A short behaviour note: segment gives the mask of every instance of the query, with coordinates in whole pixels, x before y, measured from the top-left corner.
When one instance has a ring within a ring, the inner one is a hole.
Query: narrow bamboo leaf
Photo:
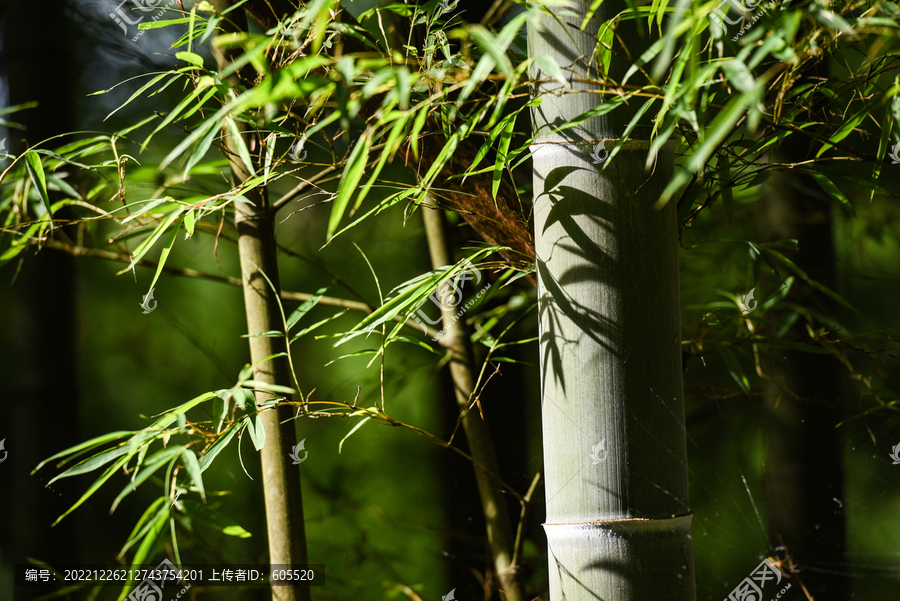
[[[354,147],[342,175],[338,188],[338,196],[333,205],[327,229],[327,236],[329,240],[333,238],[351,198],[363,174],[368,157],[368,152],[371,145],[371,132],[367,131]]]
[[[430,105],[427,103],[423,103],[423,107],[419,111],[417,115],[412,129],[410,135],[410,142],[411,148],[416,159],[420,158],[419,157],[418,147],[419,137],[424,126],[425,120],[429,113]]]
[[[718,350],[724,361],[727,369],[732,378],[737,382],[741,389],[745,394],[749,394],[749,383],[737,359],[730,349],[725,347],[720,347]]]
[[[764,248],[765,253],[770,255],[776,258],[787,266],[792,270],[806,282],[847,308],[857,313],[860,313],[849,302],[840,295],[834,292],[825,286],[812,279],[801,269],[789,259],[780,253],[774,250],[769,245]]]
[[[247,170],[252,176],[257,176],[251,156],[242,135],[241,135],[233,118],[229,117],[225,119],[226,127],[230,136],[237,147],[238,154]]]
[[[515,77],[512,66],[506,55],[506,46],[501,46],[502,41],[496,38],[485,28],[479,25],[476,25],[470,28],[470,34],[477,45],[492,58],[494,63],[499,69],[509,80]]]
[[[367,422],[372,418],[368,417],[365,417],[350,430],[342,439],[339,444],[339,454],[341,453],[344,442],[353,434],[358,430]]]
[[[870,112],[873,107],[870,103],[864,103],[860,109],[845,121],[842,124],[829,139],[827,143],[822,146],[816,155],[816,158],[820,158],[822,154],[849,135],[866,117]]]
[[[815,169],[806,169],[805,171],[810,174],[823,189],[831,196],[840,202],[848,211],[851,215],[855,217],[855,209],[847,197],[834,183],[834,182],[823,173]]]
[[[96,492],[107,480],[130,460],[132,454],[122,457],[114,464],[108,467],[103,473],[99,479],[95,481],[87,491],[81,496],[79,500],[64,513],[56,519],[52,526],[54,526],[82,504]]]
[[[208,506],[185,500],[184,505],[185,513],[191,517],[220,531],[229,536],[234,536],[240,538],[248,538],[252,535],[233,520],[220,512],[213,509]]]
[[[165,427],[177,418],[177,416],[185,413],[192,408],[216,396],[215,392],[209,391],[181,405],[167,411],[148,428],[151,430]]]
[[[162,449],[151,455],[141,466],[139,471],[136,467],[132,480],[126,485],[113,502],[109,513],[113,513],[122,500],[134,491],[157,471],[175,456],[181,454],[181,448],[176,446],[166,449]],[[148,448],[149,445],[143,448]]]
[[[142,242],[134,252],[134,257],[128,267],[116,273],[118,275],[129,272],[162,235],[169,226],[180,217],[185,208],[179,205],[158,225],[150,236]]]
[[[173,121],[202,93],[206,86],[199,85],[194,91],[186,97],[173,109],[169,113],[162,121],[144,141],[141,146],[142,150],[146,149],[148,143],[154,135],[163,129]]]
[[[140,201],[128,204],[129,209],[134,206],[139,205],[141,208],[133,212],[127,217],[122,220],[122,224],[127,223],[141,216],[142,216],[158,207],[167,203],[171,204],[171,208],[176,208],[180,205],[174,202],[174,198],[167,196],[163,198],[146,201]]]
[[[119,553],[120,559],[128,549],[138,540],[143,537],[152,525],[154,521],[151,517],[158,514],[160,506],[166,506],[168,499],[165,495],[157,498],[154,502],[150,504],[136,523]]]
[[[350,214],[353,215],[360,206],[380,174],[387,161],[396,151],[406,130],[406,126],[409,120],[409,115],[404,115],[396,120],[396,122],[392,128],[378,161],[374,169],[366,184],[359,193]]]
[[[41,161],[40,156],[37,152],[31,150],[26,152],[25,156],[25,160],[29,176],[38,193],[40,198],[46,209],[48,214],[48,219],[52,220],[51,205],[47,188],[45,175]]]
[[[149,287],[150,291],[154,288],[163,269],[176,239],[181,223],[179,221],[172,230],[170,235],[161,253],[156,272],[152,281]]]
[[[33,469],[31,473],[32,475],[48,463],[54,460],[68,455],[79,454],[84,451],[124,437],[135,434],[135,431],[117,431],[99,436],[59,452],[44,460]]]
[[[243,383],[245,387],[250,388],[264,390],[270,392],[285,394],[295,394],[298,392],[292,388],[284,386],[251,379],[246,381]]]
[[[168,26],[190,22],[190,17],[185,17],[183,18],[179,18],[167,20],[141,22],[138,26],[138,30],[149,30],[163,28]]]
[[[136,567],[149,561],[147,561],[152,555],[152,553],[160,534],[164,529],[169,517],[170,508],[166,503],[162,505],[149,523],[150,527],[144,536],[141,544],[136,551],[131,566]]]
[[[104,121],[108,120],[111,116],[126,106],[162,79],[168,75],[174,75],[173,71],[169,71],[160,73],[149,82],[140,88],[124,103],[104,118]],[[117,86],[113,86],[113,88],[96,92],[89,94],[90,96],[108,93]],[[140,77],[153,75],[153,73],[137,76]],[[130,81],[130,79],[120,83],[124,84]],[[138,79],[136,77],[131,79]]]
[[[129,452],[130,449],[128,445],[123,446],[101,452],[85,460],[53,478],[48,482],[48,486],[54,482],[61,479],[90,472],[96,470],[119,457]]]
[[[514,118],[509,120],[501,135],[498,149],[497,158],[494,168],[492,182],[492,198],[496,201],[497,194],[507,160],[507,155],[515,126],[516,120]]]
[[[217,455],[223,450],[238,431],[239,427],[242,426],[242,422],[236,422],[228,427],[210,447],[205,452],[200,461],[200,467],[201,473],[209,467]]]
[[[195,65],[202,68],[204,66],[204,62],[202,57],[192,52],[187,52],[184,51],[176,53],[176,58],[183,60],[187,62]]]
[[[321,288],[316,291],[313,297],[301,304],[290,316],[287,321],[287,328],[288,332],[298,323],[300,319],[316,305],[328,289],[326,288]]]
[[[258,451],[262,450],[265,440],[265,432],[261,418],[261,413],[254,416],[248,417],[248,423],[246,428],[250,436],[255,449]]]
[[[624,103],[624,99],[618,95],[588,110],[554,130],[557,133],[573,127],[589,119],[608,113]]]
[[[187,237],[192,237],[194,233],[196,215],[193,208],[186,213],[184,218],[184,222],[187,232]]]
[[[319,321],[312,325],[306,328],[295,335],[291,339],[291,343],[293,342],[324,324],[337,318],[345,314],[350,309],[345,309],[338,312],[331,316]]]
[[[187,448],[182,455],[183,460],[192,484],[195,484],[198,488],[204,502],[206,501],[204,483],[203,485],[202,474],[197,457],[193,450]]]

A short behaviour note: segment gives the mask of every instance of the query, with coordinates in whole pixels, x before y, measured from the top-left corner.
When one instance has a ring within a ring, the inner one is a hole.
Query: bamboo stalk
[[[291,386],[291,372],[287,357],[286,339],[282,337],[253,336],[283,327],[278,301],[279,283],[275,234],[275,210],[269,205],[265,186],[250,188],[245,194],[250,203],[235,203],[235,221],[238,232],[238,243],[251,355],[255,380],[285,386]],[[270,565],[288,568],[308,562],[301,486],[298,472],[289,460],[290,444],[297,441],[290,405],[280,405],[259,414],[265,429],[265,445],[260,451],[265,502]],[[238,156],[237,141],[225,132],[225,140],[234,185],[240,185],[252,176]],[[310,591],[308,587],[272,586],[273,601],[310,601]],[[239,29],[247,30],[243,11],[231,11],[231,19],[220,23],[226,34]],[[220,71],[232,64],[232,54],[213,44],[213,52]],[[213,4],[219,14],[231,7],[233,0],[214,0]],[[270,393],[259,391],[255,395],[258,405],[272,397]],[[232,86],[238,88],[238,76],[235,72],[230,79]],[[246,130],[242,121],[235,121],[242,136]],[[281,356],[265,360],[277,354]]]
[[[566,86],[553,80],[540,85],[544,103],[532,110],[534,124],[533,165],[536,263],[538,282],[540,357],[548,547],[551,601],[601,599],[605,601],[691,601],[695,600],[682,383],[676,214],[674,202],[659,211],[654,205],[674,172],[672,147],[662,148],[650,173],[643,169],[650,146],[648,120],[640,120],[614,160],[604,163],[642,103],[632,98],[629,105],[561,131],[558,126],[597,106],[602,94],[581,93],[613,88],[597,84],[608,78],[593,60],[600,25],[627,9],[623,0],[606,0],[591,20],[584,20],[588,5],[580,3],[567,16],[545,16],[540,29],[529,29],[528,51],[533,56],[552,57],[569,79]],[[640,56],[653,40],[623,19],[616,28],[608,74],[610,82],[621,82],[630,64],[624,57]],[[640,85],[643,75],[636,75],[628,83]]]
[[[500,581],[500,586],[506,594],[509,601],[525,601],[520,573],[512,560],[515,554],[513,533],[501,482],[477,466],[484,465],[494,474],[500,474],[495,450],[487,424],[478,412],[468,410],[473,397],[474,387],[474,375],[469,337],[462,319],[458,319],[457,308],[442,305],[441,310],[444,326],[443,334],[438,341],[446,348],[450,358],[449,364],[458,406],[463,413],[462,422],[475,466],[475,474],[486,525],[488,541],[495,571]],[[454,263],[447,245],[443,212],[432,205],[421,208],[433,268],[437,269]]]

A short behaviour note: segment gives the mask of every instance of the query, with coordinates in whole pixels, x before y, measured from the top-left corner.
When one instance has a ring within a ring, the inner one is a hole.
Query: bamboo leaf
[[[368,152],[371,145],[371,132],[367,131],[354,147],[342,175],[338,188],[338,196],[333,205],[327,229],[327,236],[329,240],[334,237],[335,232],[364,171],[368,157]]]
[[[144,482],[169,461],[181,453],[181,448],[176,446],[168,449],[161,449],[149,457],[145,462],[141,462],[140,469],[136,466],[132,479],[123,489],[115,499],[111,506],[110,513],[113,513],[122,500],[127,496],[133,492]]]
[[[205,452],[200,461],[200,469],[201,473],[209,467],[215,458],[228,444],[243,424],[241,421],[230,425]]]
[[[109,478],[129,461],[133,453],[121,458],[116,463],[108,467],[103,473],[79,499],[79,500],[53,522],[52,526],[54,526],[81,505],[97,491]]]
[[[196,455],[192,449],[186,449],[182,456],[185,466],[190,477],[191,482],[197,486],[204,502],[206,501],[205,490],[202,478],[202,472]]]
[[[26,152],[25,156],[25,160],[29,176],[38,193],[41,200],[47,211],[47,215],[52,227],[52,219],[51,204],[47,188],[45,175],[41,161],[40,156],[37,152],[31,150]]]
[[[59,452],[44,460],[36,467],[31,472],[31,476],[45,465],[54,460],[69,455],[77,455],[87,450],[124,437],[134,434],[134,431],[117,431],[99,436]]]
[[[299,306],[290,316],[287,321],[287,331],[289,332],[299,321],[307,313],[317,304],[327,291],[328,289],[323,287],[317,290],[313,297],[309,299]]]
[[[101,452],[85,460],[53,478],[48,482],[47,486],[60,479],[91,472],[103,466],[121,456],[129,452],[130,448],[127,444],[123,446]]]
[[[372,418],[368,417],[365,417],[350,430],[342,439],[339,444],[339,454],[341,453],[344,442],[353,434],[358,430],[367,422]]]

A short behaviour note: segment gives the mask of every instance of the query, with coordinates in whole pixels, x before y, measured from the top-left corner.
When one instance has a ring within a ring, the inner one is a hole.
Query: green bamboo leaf
[[[176,58],[183,60],[187,62],[195,65],[202,68],[204,64],[203,58],[199,55],[192,52],[187,52],[184,51],[176,53]]]
[[[83,442],[59,452],[44,460],[36,467],[31,472],[31,476],[45,465],[54,460],[69,455],[77,455],[93,448],[118,439],[134,434],[134,431],[116,431],[114,432],[102,435]]]
[[[29,176],[39,195],[42,202],[46,209],[52,226],[52,220],[51,205],[47,188],[45,175],[41,161],[40,156],[37,152],[30,150],[25,153],[25,160]]]
[[[193,209],[190,209],[185,215],[184,220],[184,224],[186,228],[188,237],[193,237],[194,232],[196,215]]]
[[[252,535],[233,520],[220,512],[213,509],[208,506],[193,502],[186,499],[184,503],[185,514],[230,536],[234,536],[240,538],[248,538]]]
[[[152,526],[154,522],[153,516],[158,515],[161,507],[165,508],[169,498],[165,496],[161,496],[156,499],[150,504],[136,523],[119,553],[120,559],[130,547],[147,533]]]
[[[338,194],[332,209],[327,229],[327,239],[332,239],[352,196],[355,191],[365,169],[371,144],[371,131],[367,130],[359,141],[355,144],[342,175],[338,188]]]
[[[103,473],[80,498],[80,499],[65,512],[55,520],[51,527],[57,524],[68,515],[82,504],[96,492],[108,479],[128,462],[134,453],[132,453],[124,457],[121,457],[117,462],[107,468]]]
[[[855,209],[850,201],[846,196],[834,183],[831,179],[819,170],[808,168],[804,170],[831,196],[840,202],[848,211],[851,215],[855,217]]]
[[[324,324],[337,318],[345,314],[350,309],[345,309],[338,312],[331,316],[319,321],[312,325],[306,328],[295,335],[291,339],[291,343],[293,342]]]
[[[144,462],[140,465],[135,467],[135,471],[131,480],[123,489],[115,499],[109,513],[113,513],[122,500],[134,491],[157,471],[169,461],[181,453],[181,448],[176,446],[168,449],[161,449],[152,455]],[[145,449],[149,448],[149,444],[143,448]]]
[[[397,119],[391,130],[380,157],[370,177],[365,185],[359,193],[351,213],[352,216],[360,206],[380,174],[388,159],[393,156],[402,141],[403,136],[406,130],[406,126],[409,120],[409,115],[404,115]]]
[[[206,451],[200,461],[200,469],[201,473],[209,467],[217,455],[223,450],[238,431],[244,425],[241,421],[230,425]]]
[[[422,107],[418,112],[410,134],[410,142],[411,148],[416,159],[419,158],[418,146],[420,134],[423,128],[431,106],[427,103],[423,103]]]
[[[287,321],[287,331],[289,332],[299,321],[307,313],[317,304],[328,289],[323,287],[317,290],[313,297],[309,299],[299,306],[290,316]]]
[[[47,486],[60,479],[82,474],[96,470],[119,457],[129,452],[130,448],[127,444],[123,446],[101,452],[79,463],[51,479],[47,484]]]
[[[292,388],[276,384],[273,384],[262,381],[250,379],[243,382],[244,386],[248,388],[264,390],[269,392],[292,395],[298,392]]]
[[[124,103],[104,118],[104,122],[110,118],[114,114],[126,106],[141,95],[148,89],[164,78],[168,75],[173,75],[173,80],[179,77],[172,71],[167,71],[156,75],[151,81],[140,88]],[[152,73],[147,73],[124,81],[109,89],[95,92],[87,95],[90,96],[104,94],[109,92],[120,85],[127,83],[137,78],[155,75]]]
[[[828,296],[843,306],[857,313],[860,313],[848,301],[838,294],[811,278],[801,269],[789,259],[780,253],[772,249],[770,245],[767,245],[761,249],[767,254],[779,260],[797,274],[803,280]]]
[[[265,432],[261,418],[261,414],[257,414],[256,416],[249,416],[247,419],[247,424],[246,428],[250,436],[255,449],[258,451],[262,450],[265,440]]]
[[[507,155],[509,147],[514,131],[516,120],[514,118],[509,120],[501,135],[498,151],[493,173],[492,186],[492,198],[496,201],[497,194],[507,160]]]
[[[607,100],[600,104],[588,110],[562,125],[554,130],[554,133],[558,133],[575,126],[589,119],[603,115],[615,109],[624,103],[624,99],[620,96],[615,96],[614,98]]]
[[[133,269],[133,268],[169,227],[174,222],[180,217],[185,207],[176,204],[176,208],[154,229],[153,233],[140,244],[134,251],[134,257],[128,267],[121,270],[115,275],[120,275]]]
[[[149,287],[150,291],[154,288],[162,271],[176,239],[177,234],[180,228],[181,222],[178,222],[172,230],[170,235],[161,253],[156,272],[152,281]]]
[[[725,347],[719,347],[719,352],[723,359],[727,369],[732,378],[736,381],[743,392],[749,395],[749,382],[740,365],[737,359],[730,349]]]
[[[189,449],[186,449],[182,456],[186,469],[190,478],[191,482],[197,486],[204,502],[206,501],[204,483],[203,485],[202,474],[197,457],[193,450]]]
[[[344,442],[353,434],[358,430],[367,422],[372,418],[368,417],[365,417],[350,430],[342,439],[339,444],[339,454],[341,453]]]
[[[229,135],[237,147],[237,152],[248,172],[253,176],[257,176],[251,156],[242,135],[241,135],[233,118],[229,117],[225,119],[225,124],[228,131]]]

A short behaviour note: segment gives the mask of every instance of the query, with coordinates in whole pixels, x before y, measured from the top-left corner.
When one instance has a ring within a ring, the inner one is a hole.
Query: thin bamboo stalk
[[[485,466],[494,474],[500,473],[493,441],[487,424],[479,412],[469,410],[473,397],[475,381],[469,337],[462,319],[457,314],[457,308],[442,305],[441,310],[444,329],[439,341],[449,354],[449,363],[457,404],[464,413],[462,423],[473,459],[479,464]],[[494,568],[500,581],[500,588],[506,593],[508,601],[525,601],[520,572],[513,561],[515,543],[501,482],[475,465],[475,474],[487,531],[487,536]],[[433,268],[437,269],[454,263],[446,239],[443,211],[433,206],[423,206],[421,210]]]
[[[250,188],[245,195],[250,202],[235,203],[235,221],[238,232],[238,244],[254,379],[283,386],[291,386],[291,373],[288,361],[284,354],[287,350],[285,338],[253,335],[282,328],[278,297],[280,289],[275,236],[275,210],[269,205],[265,186]],[[265,503],[270,564],[287,568],[308,562],[300,478],[289,459],[290,445],[297,440],[290,405],[280,405],[259,414],[265,428],[265,444],[260,452]],[[238,156],[237,141],[225,132],[225,141],[234,186],[250,179],[251,175]],[[308,587],[272,586],[273,601],[310,601],[310,591]],[[227,31],[247,28],[241,11],[231,11],[231,19],[219,24]],[[214,44],[213,51],[220,71],[231,64],[232,56]],[[215,9],[221,13],[232,5],[232,0],[214,0]],[[256,400],[259,405],[273,395],[258,390]],[[230,80],[236,89],[238,81],[236,72]],[[237,120],[239,131],[244,135],[245,125]]]

